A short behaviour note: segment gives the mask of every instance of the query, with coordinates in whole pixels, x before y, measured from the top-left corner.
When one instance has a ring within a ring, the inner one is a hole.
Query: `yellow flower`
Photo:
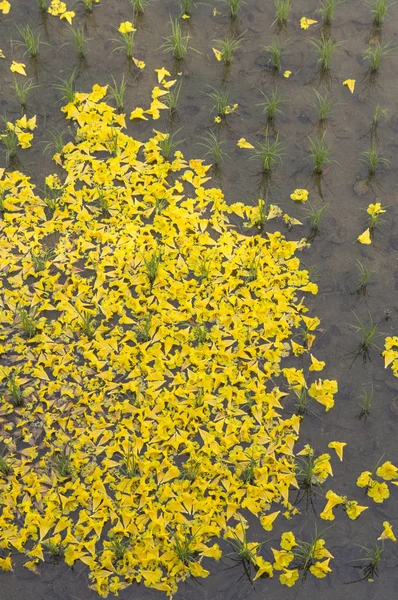
[[[72,24],[72,20],[75,16],[75,12],[73,11],[65,11],[61,16],[60,14],[60,19],[65,19],[70,25]]]
[[[295,584],[299,577],[299,571],[296,569],[292,570],[286,569],[284,569],[284,571],[279,577],[280,583],[289,587],[291,587]]]
[[[160,69],[155,69],[156,74],[157,72],[158,79],[158,83],[162,83],[162,82],[166,76],[171,76],[170,72],[166,69],[163,67]]]
[[[367,489],[367,495],[373,499],[375,503],[381,503],[390,496],[390,493],[387,484],[383,482],[373,482],[371,486]]]
[[[322,371],[325,366],[326,363],[324,361],[320,361],[315,358],[312,354],[310,354],[311,362],[311,364],[309,368],[310,371]]]
[[[395,542],[396,538],[393,532],[391,524],[387,521],[383,521],[383,529],[384,527],[382,534],[376,539],[381,540],[388,539]]]
[[[376,472],[376,475],[387,481],[398,478],[398,468],[389,461],[385,461],[380,467],[379,466]]]
[[[289,78],[292,73],[291,71],[287,70],[283,73],[283,75],[285,78]]]
[[[264,515],[260,517],[260,521],[263,528],[267,531],[271,531],[273,527],[273,524],[278,515],[279,515],[280,511],[276,511],[268,515]]]
[[[332,511],[334,507],[340,504],[344,504],[346,500],[346,496],[341,496],[334,493],[331,489],[326,493],[326,497],[328,501],[325,507],[321,513],[320,512],[320,517],[325,520],[334,520],[334,515]]]
[[[382,207],[380,202],[378,202],[374,204],[369,204],[368,208],[367,209],[367,213],[372,216],[376,216],[386,212]]]
[[[358,236],[357,241],[362,244],[371,244],[371,242],[370,231],[368,227],[362,234]]]
[[[5,58],[5,56],[1,48],[0,50],[0,58]]]
[[[141,60],[137,59],[133,57],[132,58],[132,59],[134,63],[137,67],[137,68],[141,69],[141,70],[145,68],[145,62]]]
[[[358,505],[358,502],[354,500],[350,501],[345,502],[345,509],[348,517],[352,520],[353,520],[357,519],[360,514],[368,508],[369,507]]]
[[[219,115],[215,117],[214,120],[215,123],[219,123],[221,122],[221,118]]]
[[[317,23],[317,21],[315,20],[309,19],[305,17],[302,17],[300,20],[300,27],[305,30],[309,28],[312,25]]]
[[[240,148],[248,149],[252,149],[255,147],[250,143],[243,137],[238,140],[237,145]]]
[[[328,444],[328,448],[335,449],[336,453],[340,460],[341,462],[343,459],[343,448],[348,444],[344,442],[333,441]]]
[[[148,120],[148,118],[144,115],[144,111],[145,112],[143,108],[137,107],[131,112],[130,117],[131,120],[136,119]]]
[[[214,54],[217,60],[217,61],[221,61],[223,56],[222,52],[215,48],[212,48]]]
[[[9,555],[5,558],[0,557],[0,570],[7,571],[12,571],[13,569],[12,564],[11,555]]]
[[[281,537],[281,541],[280,544],[281,548],[287,551],[289,551],[294,547],[297,545],[294,534],[290,531],[286,532],[284,532]]]
[[[183,14],[182,17],[182,19],[190,19],[190,15],[186,14]]]
[[[120,24],[118,31],[123,34],[126,34],[131,32],[135,32],[136,30],[133,26],[133,24],[129,21],[125,21]]]
[[[294,193],[291,194],[290,197],[293,201],[303,202],[308,200],[308,191],[305,189],[295,189]]]
[[[355,86],[356,80],[354,79],[348,79],[343,82],[343,85],[347,86],[351,93],[354,93]]]
[[[12,63],[10,67],[10,71],[13,72],[18,73],[22,75],[26,76],[26,72],[25,69],[26,65],[23,63],[17,63],[16,61],[12,61]]]
[[[309,569],[312,574],[317,578],[324,578],[327,574],[328,573],[332,571],[332,570],[329,566],[330,558],[329,558],[322,562],[317,561],[314,566],[313,564]]]
[[[1,1],[0,2],[0,12],[2,12],[4,14],[8,14],[10,11],[11,6],[8,0],[3,0]]]

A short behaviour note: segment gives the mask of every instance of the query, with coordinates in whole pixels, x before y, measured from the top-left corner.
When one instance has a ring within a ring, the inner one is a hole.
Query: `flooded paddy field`
[[[101,597],[217,600],[394,598],[397,581],[397,519],[397,490],[398,360],[398,249],[396,153],[398,124],[397,101],[398,6],[381,2],[278,2],[255,0],[234,3],[155,0],[143,4],[142,15],[128,0],[42,4],[32,0],[0,1],[0,187],[0,598],[6,600],[83,600]],[[181,29],[182,58],[170,47],[172,27]],[[277,8],[287,10],[287,22],[278,24]],[[330,24],[325,22],[325,9],[336,4]]]

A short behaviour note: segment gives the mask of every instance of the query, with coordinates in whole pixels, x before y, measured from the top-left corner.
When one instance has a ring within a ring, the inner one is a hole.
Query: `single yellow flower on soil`
[[[2,12],[3,14],[7,14],[10,12],[11,4],[7,1],[9,0],[2,0],[0,3],[0,12]]]
[[[302,17],[300,20],[300,27],[305,30],[309,28],[312,25],[317,23],[317,21],[312,19],[309,19],[305,17]]]
[[[362,244],[367,244],[365,245],[371,244],[371,242],[370,231],[368,227],[362,234],[358,236],[357,241]]]
[[[383,529],[384,527],[382,534],[376,539],[381,540],[388,539],[395,542],[396,538],[392,529],[391,525],[388,521],[384,521],[383,524]]]
[[[222,60],[222,52],[215,48],[212,48],[214,54],[218,62]]]
[[[0,58],[5,58],[5,56],[1,48],[0,50]]]
[[[137,68],[141,69],[141,70],[145,68],[145,62],[141,60],[137,59],[133,57],[132,58],[132,59],[134,63],[137,67]]]
[[[190,19],[190,15],[184,14],[182,15],[182,19]]]
[[[291,587],[295,584],[299,577],[299,571],[296,569],[293,570],[285,569],[283,573],[279,576],[280,583],[289,587]]]
[[[309,368],[310,371],[322,371],[325,366],[326,363],[324,361],[320,361],[317,359],[311,354],[310,353],[311,363],[311,364]],[[330,444],[329,447],[331,447]]]
[[[171,76],[170,72],[166,69],[163,67],[160,69],[155,69],[156,74],[157,72],[158,79],[158,83],[162,83],[162,82],[166,76]]]
[[[356,80],[354,79],[348,79],[344,81],[343,80],[343,85],[347,86],[351,93],[354,93],[355,86]]]
[[[343,448],[348,444],[344,442],[333,441],[328,444],[328,448],[335,449],[336,453],[340,460],[341,462],[343,459]]]
[[[292,73],[290,70],[286,70],[283,74],[283,75],[285,78],[289,78]]]
[[[75,12],[73,11],[67,11],[60,15],[60,19],[65,19],[70,25],[72,24],[72,20],[75,16]]]
[[[295,189],[294,193],[291,194],[290,197],[293,200],[299,202],[304,202],[308,200],[308,191],[305,189]]]
[[[378,202],[374,204],[369,204],[368,208],[367,209],[367,213],[371,216],[376,216],[386,212],[382,207],[380,202]]]
[[[13,72],[26,76],[26,72],[25,69],[26,65],[23,63],[18,63],[15,61],[13,61],[10,67],[10,71]]]
[[[133,26],[133,24],[129,21],[125,21],[120,24],[118,31],[123,34],[125,34],[136,31],[136,30]]]
[[[255,147],[244,138],[243,137],[238,140],[237,145],[239,148],[252,149]]]
[[[356,520],[362,512],[369,508],[366,506],[360,506],[357,501],[353,500],[351,501],[347,501],[345,504],[345,508],[347,516],[352,520]]]
[[[376,475],[387,481],[398,478],[398,468],[389,461],[385,461],[378,469],[377,468]]]

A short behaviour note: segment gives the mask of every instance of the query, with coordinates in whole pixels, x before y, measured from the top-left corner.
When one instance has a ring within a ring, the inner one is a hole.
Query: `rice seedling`
[[[38,323],[37,321],[38,317],[38,313],[37,309],[32,311],[31,311],[30,315],[26,309],[21,309],[17,311],[20,321],[20,323],[26,337],[30,339],[34,337],[38,329]]]
[[[75,47],[80,57],[84,57],[85,53],[86,39],[84,27],[79,28],[69,25],[68,27],[70,31],[72,39],[75,45]]]
[[[316,90],[314,90],[317,100],[317,102],[312,104],[313,107],[317,109],[318,117],[320,123],[325,123],[328,119],[330,115],[332,106],[332,100],[327,92],[323,95]]]
[[[235,53],[239,48],[243,40],[241,38],[235,39],[232,35],[227,35],[222,39],[214,40],[217,49],[220,51],[222,60],[226,65],[230,65],[232,61],[233,57]]]
[[[275,139],[270,139],[267,133],[263,142],[257,144],[252,152],[252,156],[251,158],[260,160],[264,173],[270,173],[278,162],[283,163],[282,157],[283,155],[281,143],[279,141],[279,135],[276,135]]]
[[[17,153],[18,142],[18,138],[14,130],[13,130],[6,126],[6,133],[1,135],[1,140],[5,147],[6,165],[8,166],[12,160],[16,157]]]
[[[304,385],[300,389],[294,388],[294,393],[296,397],[295,404],[295,412],[299,415],[304,415],[309,412],[308,407],[311,401],[311,397],[307,394],[307,390]]]
[[[370,415],[374,397],[374,390],[372,384],[370,390],[364,390],[360,397],[360,401],[359,406],[360,410],[356,417],[359,420],[364,419],[365,423]]]
[[[4,476],[5,476],[9,475],[11,471],[11,467],[5,457],[3,453],[0,453],[0,473]]]
[[[386,212],[386,206],[383,206],[379,203],[374,205],[370,205],[367,210],[368,215],[369,213],[368,224],[370,235],[380,222],[383,222],[382,216],[380,216]]]
[[[180,479],[185,480],[192,482],[196,480],[200,472],[201,467],[200,462],[192,459],[182,465],[180,472]]]
[[[10,397],[14,407],[20,407],[24,406],[24,398],[23,391],[18,381],[18,371],[13,371],[15,372],[7,374],[6,383],[6,392]]]
[[[244,283],[247,284],[252,282],[256,280],[258,276],[259,262],[259,260],[255,256],[250,262],[248,266],[247,267],[247,274],[244,278]]]
[[[276,11],[276,21],[278,25],[282,27],[286,25],[292,5],[291,0],[274,0]]]
[[[45,185],[44,194],[44,201],[49,210],[53,213],[59,206],[60,208],[63,191],[62,189],[55,188],[51,188]]]
[[[85,12],[89,14],[93,12],[93,0],[81,0],[85,10]]]
[[[206,327],[203,325],[195,325],[193,328],[192,333],[194,338],[197,342],[199,345],[204,344],[207,340],[208,336],[208,332]]]
[[[136,335],[137,343],[144,343],[150,341],[151,337],[150,333],[151,325],[151,316],[149,315],[143,319],[133,328]]]
[[[231,19],[235,19],[237,18],[241,8],[242,0],[225,0],[229,6],[229,10]]]
[[[149,4],[149,0],[130,0],[130,3],[132,7],[134,16],[135,15],[142,15],[144,14],[145,10]]]
[[[357,286],[355,292],[358,295],[363,296],[367,296],[367,289],[373,275],[374,271],[368,267],[364,265],[357,259],[358,277]]]
[[[43,154],[49,150],[56,151],[54,152],[62,156],[63,152],[63,149],[65,145],[64,136],[66,133],[65,129],[62,131],[56,130],[48,132],[51,138],[51,140],[46,141],[46,146],[44,147]]]
[[[42,542],[43,549],[49,553],[51,560],[54,565],[64,561],[66,548],[61,542],[57,544],[50,542]]]
[[[331,146],[327,146],[325,143],[325,132],[322,137],[314,141],[313,139],[309,137],[310,147],[310,156],[312,160],[313,164],[313,172],[316,174],[322,174],[324,166],[331,163],[331,159],[329,157],[331,150]]]
[[[172,89],[171,89],[166,97],[165,102],[169,109],[170,115],[172,117],[174,117],[177,110],[181,92],[182,86],[182,80],[180,80],[176,86]]]
[[[127,452],[123,455],[120,470],[126,477],[131,478],[135,477],[140,474],[139,466],[139,462],[137,457],[133,449],[133,447],[129,442]]]
[[[198,269],[199,275],[198,273],[199,282],[201,283],[205,280],[209,278],[211,267],[211,259],[210,259],[206,257],[201,257],[200,256],[198,265]]]
[[[272,69],[276,71],[280,71],[281,67],[281,63],[282,47],[274,42],[271,44],[263,47],[269,56],[268,64],[271,64]]]
[[[4,191],[3,189],[0,193],[0,216],[3,217],[5,210],[5,205],[4,200],[5,202],[5,196]]]
[[[126,83],[124,74],[123,73],[119,87],[114,77],[112,75],[113,86],[109,85],[108,93],[111,98],[115,101],[118,112],[122,112],[124,105],[124,99],[127,85]]]
[[[384,539],[380,543],[376,543],[374,547],[370,548],[357,544],[355,544],[364,551],[364,557],[363,557],[350,562],[361,562],[366,564],[358,565],[354,565],[354,568],[359,569],[359,578],[353,582],[360,581],[373,581],[375,577],[379,577],[379,565],[383,558],[384,548]]]
[[[109,547],[113,554],[115,558],[116,562],[124,561],[123,560],[130,546],[129,540],[113,535],[110,539],[110,543]]]
[[[36,274],[40,273],[45,270],[48,262],[50,262],[53,257],[54,251],[42,248],[40,248],[34,252],[32,250],[31,253],[32,263]]]
[[[195,3],[194,4],[194,0],[180,0],[181,13],[186,15],[191,16],[192,9]]]
[[[326,213],[330,205],[326,204],[319,209],[316,209],[310,202],[305,209],[306,214],[309,218],[311,227],[309,235],[307,237],[307,242],[312,242],[319,233],[319,228],[321,219]]]
[[[378,72],[382,58],[390,54],[393,50],[390,43],[382,45],[378,39],[375,44],[376,45],[369,46],[364,55],[365,60],[367,60],[369,67],[368,66],[369,73],[374,75]]]
[[[333,20],[336,7],[340,4],[344,2],[344,0],[321,0],[321,6],[318,12],[320,13],[324,25],[330,25]]]
[[[217,136],[213,132],[209,132],[207,136],[204,137],[202,142],[198,143],[198,145],[202,146],[208,150],[204,155],[204,157],[210,157],[214,166],[218,167],[223,160],[229,156],[225,153],[222,147],[225,143],[225,142],[219,140]]]
[[[276,90],[274,90],[271,96],[267,96],[264,92],[260,91],[264,98],[264,102],[257,104],[263,107],[263,112],[266,116],[268,123],[273,123],[278,115],[284,115],[283,111],[278,107],[285,102],[279,97]]]
[[[362,155],[361,161],[366,163],[368,167],[368,176],[371,178],[375,176],[377,170],[383,165],[389,167],[390,161],[384,156],[382,152],[378,150],[372,139],[370,150],[362,152],[361,157]]]
[[[296,546],[291,550],[294,555],[294,559],[292,566],[300,571],[301,571],[301,578],[304,582],[312,566],[314,566],[318,559],[317,555],[320,549],[323,548],[324,544],[323,540],[321,541],[320,537],[322,533],[318,534],[315,530],[315,534],[310,543],[296,538]]]
[[[114,48],[112,52],[121,51],[125,53],[127,58],[132,59],[133,55],[134,42],[136,30],[133,26],[130,31],[122,31],[118,30],[119,38],[110,40],[119,44]]]
[[[178,146],[186,140],[180,140],[176,141],[175,139],[176,135],[180,132],[182,128],[181,128],[172,134],[167,133],[163,139],[159,141],[159,147],[162,154],[166,161],[168,161]]]
[[[25,26],[20,26],[16,25],[17,29],[19,33],[23,40],[13,40],[13,45],[20,47],[24,47],[25,51],[24,56],[27,55],[33,58],[37,57],[39,53],[40,41],[40,34],[38,31],[34,31],[29,25]]]
[[[146,274],[150,283],[151,288],[155,281],[158,274],[159,268],[162,258],[160,251],[154,251],[149,260],[144,256],[144,263],[146,270]]]
[[[389,0],[368,0],[368,4],[370,7],[371,12],[373,16],[373,21],[376,26],[381,26],[383,23],[388,13],[390,6]]]
[[[367,323],[362,322],[357,315],[353,313],[359,325],[351,325],[352,328],[358,333],[360,338],[354,360],[359,356],[362,356],[363,362],[365,362],[369,359],[370,361],[370,351],[376,347],[373,340],[377,332],[377,324],[374,323],[371,315],[369,313],[369,319]]]
[[[79,324],[81,332],[86,335],[89,340],[93,339],[98,326],[95,319],[95,315],[90,312],[86,310],[82,312],[78,311],[80,315],[80,319]]]
[[[317,62],[319,69],[323,72],[329,71],[332,58],[335,50],[341,43],[336,42],[335,43],[331,37],[326,37],[322,31],[321,35],[321,39],[317,40],[313,39],[310,39],[309,42],[313,47],[318,55]]]
[[[48,0],[38,0],[38,6],[40,11],[42,12],[46,12],[48,8]]]
[[[70,103],[74,101],[74,97],[76,92],[75,84],[76,74],[76,70],[75,68],[69,78],[64,80],[58,77],[56,78],[61,82],[59,83],[53,84],[54,89],[55,89],[63,94],[60,98],[60,101],[65,101],[66,103]]]
[[[183,60],[187,52],[190,36],[188,35],[183,35],[180,23],[177,19],[173,20],[171,18],[170,22],[171,26],[171,35],[164,38],[165,42],[161,47],[165,52],[172,53],[176,60]]]
[[[213,91],[206,94],[209,98],[210,97],[215,103],[211,109],[213,113],[215,111],[218,117],[222,118],[231,112],[229,91],[223,90],[218,91],[214,88],[211,88]]]
[[[64,478],[70,478],[73,474],[73,464],[71,458],[71,447],[65,446],[62,450],[58,449],[56,453],[53,454],[51,461],[51,467],[56,473],[59,477]]]
[[[194,547],[194,542],[197,534],[190,534],[187,526],[183,526],[182,534],[175,533],[173,537],[173,550],[178,558],[184,565],[188,565],[190,562],[194,561],[198,554]]]
[[[24,113],[26,109],[27,101],[28,96],[31,91],[39,86],[33,84],[33,80],[29,79],[23,83],[19,83],[15,77],[14,80],[14,85],[15,97],[17,97],[19,101],[22,113]]]
[[[371,128],[371,138],[376,138],[377,136],[377,128],[379,123],[382,118],[386,119],[388,116],[388,111],[387,109],[383,109],[379,104],[376,104],[373,116]]]

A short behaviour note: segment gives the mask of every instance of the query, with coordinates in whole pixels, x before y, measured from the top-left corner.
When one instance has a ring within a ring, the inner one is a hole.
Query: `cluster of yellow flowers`
[[[377,468],[375,472],[365,471],[361,473],[356,482],[358,487],[366,488],[366,494],[373,499],[375,503],[383,503],[385,499],[389,498],[390,494],[388,486],[385,481],[391,481],[392,484],[398,486],[398,468],[389,461],[387,461]],[[376,479],[376,476],[384,480],[381,482]]]
[[[390,364],[395,377],[398,377],[398,336],[394,336],[392,337],[387,337],[385,340],[385,349],[382,354],[384,358],[385,364],[386,369]]]
[[[29,133],[36,128],[36,115],[29,119],[28,120],[25,114],[21,118],[16,120],[14,125],[11,121],[6,123],[6,127],[8,131],[13,131],[18,139],[18,144],[21,148],[26,149],[31,147],[31,143],[33,139],[33,133]],[[0,135],[0,139],[6,137],[8,133]]]
[[[52,0],[47,10],[49,14],[60,17],[60,19],[65,19],[70,25],[75,16],[75,12],[67,9],[66,3],[60,0]],[[93,0],[94,2],[98,2],[100,0]]]
[[[12,569],[12,549],[27,555],[26,567],[34,570],[47,554],[61,556],[69,566],[79,560],[89,567],[92,586],[102,596],[115,593],[136,581],[173,595],[181,579],[209,574],[201,565],[203,557],[220,558],[220,548],[210,540],[227,534],[233,520],[242,523],[241,509],[250,510],[268,531],[281,511],[269,512],[278,504],[288,519],[298,511],[289,500],[290,487],[297,487],[294,444],[298,437],[301,416],[282,417],[284,392],[274,383],[280,375],[292,390],[308,386],[304,369],[282,368],[282,358],[297,355],[289,339],[302,327],[308,334],[300,354],[308,353],[319,320],[308,316],[302,296],[318,291],[294,254],[301,243],[287,240],[279,233],[251,236],[240,235],[230,223],[228,214],[240,207],[228,207],[219,188],[205,187],[209,167],[200,160],[186,160],[178,150],[169,162],[162,154],[161,143],[166,134],[156,131],[146,143],[125,134],[125,118],[105,102],[106,88],[95,84],[91,93],[80,93],[62,110],[77,126],[76,138],[54,157],[66,176],[48,175],[43,198],[21,171],[0,172],[0,193],[2,200],[0,267],[8,285],[0,287],[1,390],[0,439],[7,449],[0,466],[0,548],[8,551],[0,566]],[[309,394],[330,409],[338,383],[320,379],[308,384]],[[164,70],[158,70],[159,85],[154,90],[148,115],[157,119],[161,96],[170,89]],[[291,586],[294,578],[284,566],[281,581]],[[256,571],[270,569],[258,555]]]

